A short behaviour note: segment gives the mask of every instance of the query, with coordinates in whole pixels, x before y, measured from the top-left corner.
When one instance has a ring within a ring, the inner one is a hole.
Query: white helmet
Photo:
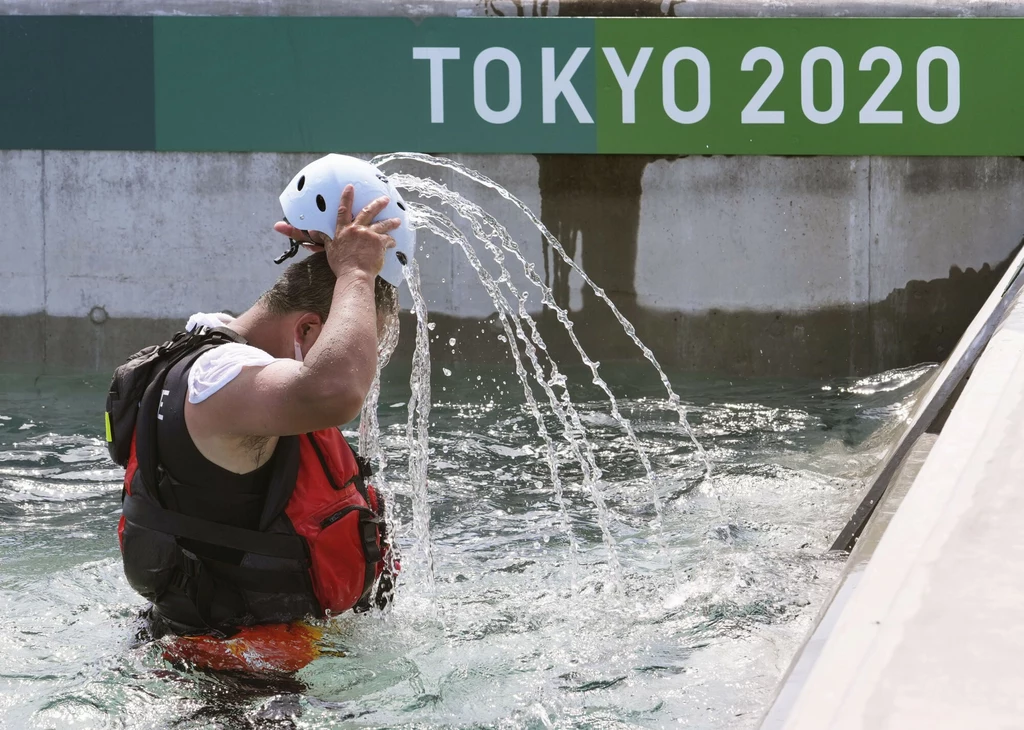
[[[403,264],[414,257],[415,235],[408,222],[405,201],[388,179],[378,168],[363,160],[339,154],[329,154],[305,166],[292,180],[279,197],[287,221],[295,227],[304,230],[316,230],[333,237],[337,222],[337,211],[343,189],[348,183],[354,186],[353,216],[375,199],[387,195],[390,199],[389,204],[373,221],[398,217],[402,225],[390,233],[397,245],[387,251],[380,277],[397,287],[404,278]]]

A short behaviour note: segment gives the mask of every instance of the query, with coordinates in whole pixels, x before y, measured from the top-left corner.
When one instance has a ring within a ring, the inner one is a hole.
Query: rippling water
[[[430,488],[435,582],[429,591],[407,527],[412,517],[403,484],[406,385],[393,364],[381,396],[380,416],[406,567],[396,604],[389,615],[346,616],[331,622],[327,642],[332,655],[319,659],[290,681],[195,673],[171,667],[145,635],[138,613],[145,606],[123,579],[115,535],[122,473],[107,460],[101,432],[106,375],[33,376],[9,371],[0,374],[0,728],[37,728],[524,727],[663,727],[748,728],[754,725],[842,565],[822,556],[910,406],[927,368],[896,371],[861,380],[810,381],[673,379],[716,471],[706,484],[674,415],[659,409],[660,384],[638,366],[603,367],[652,460],[665,513],[662,540],[650,532],[654,511],[640,465],[595,393],[580,389],[581,412],[600,460],[622,575],[612,575],[592,505],[566,461],[566,501],[580,552],[575,570],[531,417],[514,394],[508,369],[459,368],[435,373],[432,390]]]

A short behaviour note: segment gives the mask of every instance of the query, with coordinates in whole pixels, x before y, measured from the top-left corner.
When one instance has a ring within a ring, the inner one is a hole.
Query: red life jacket
[[[126,578],[135,590],[153,603],[155,614],[178,633],[210,632],[229,635],[242,626],[293,621],[308,616],[319,617],[386,603],[392,587],[382,499],[364,479],[371,473],[336,428],[280,439],[258,490],[246,493],[218,490],[219,484],[189,484],[171,476],[176,464],[161,465],[157,451],[156,425],[160,400],[169,393],[168,379],[179,383],[202,352],[239,337],[230,335],[213,340],[198,336],[157,372],[142,396],[126,466],[122,514],[118,531]],[[187,474],[189,469],[177,468],[176,474]],[[371,600],[375,581],[379,589]]]

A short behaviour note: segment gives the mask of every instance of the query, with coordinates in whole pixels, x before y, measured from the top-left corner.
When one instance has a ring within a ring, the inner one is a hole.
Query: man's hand
[[[326,250],[329,263],[336,276],[353,271],[361,271],[376,277],[383,266],[385,250],[396,245],[389,232],[398,228],[401,223],[398,218],[387,219],[373,223],[373,219],[391,202],[387,196],[377,198],[364,208],[353,218],[351,213],[354,199],[354,189],[351,184],[344,188],[339,206],[335,234],[332,238],[321,232],[301,230],[283,221],[275,224],[275,231],[302,243],[313,251]]]

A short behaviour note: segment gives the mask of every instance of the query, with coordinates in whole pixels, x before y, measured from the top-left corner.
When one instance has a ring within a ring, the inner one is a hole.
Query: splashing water
[[[423,206],[413,204],[411,208],[413,224],[455,243],[463,250],[497,308],[499,319],[505,332],[505,338],[528,406],[545,447],[546,460],[565,532],[569,541],[572,581],[576,580],[578,546],[568,518],[555,448],[546,426],[515,343],[515,335],[523,340],[532,365],[535,379],[545,391],[554,411],[565,426],[564,433],[584,473],[584,480],[599,511],[599,521],[614,573],[618,574],[613,538],[608,530],[603,499],[592,480],[596,469],[591,459],[585,459],[581,453],[577,441],[565,422],[565,414],[545,377],[533,345],[526,337],[507,300],[498,288],[497,283],[483,267],[467,239],[446,216]],[[510,317],[517,333],[513,335]]]
[[[326,624],[321,656],[292,680],[248,679],[189,671],[164,662],[159,645],[137,639],[144,601],[126,584],[115,538],[122,473],[109,462],[97,422],[110,374],[56,378],[0,373],[7,386],[0,395],[0,729],[71,727],[171,727],[188,730],[295,726],[310,730],[353,727],[659,728],[673,726],[728,730],[752,729],[777,680],[842,566],[822,555],[914,401],[914,389],[929,373],[928,367],[861,380],[781,381],[672,377],[714,458],[724,517],[707,493],[691,491],[693,450],[662,405],[660,383],[632,363],[614,363],[604,373],[647,450],[661,482],[668,544],[686,580],[673,590],[648,529],[651,508],[624,458],[632,452],[597,387],[573,388],[574,407],[606,469],[601,484],[622,571],[622,592],[608,591],[606,548],[593,516],[592,496],[580,485],[576,460],[536,383],[538,405],[557,450],[565,502],[579,548],[580,580],[570,586],[567,541],[533,416],[518,393],[504,390],[499,369],[458,363],[431,393],[430,533],[435,582],[428,593],[412,531],[396,536],[415,568],[385,619],[373,613],[339,617]],[[413,496],[406,474],[408,393],[405,358],[388,366],[380,393],[379,458],[389,461],[394,511],[410,526]],[[575,364],[563,372],[575,384],[588,371]],[[495,375],[495,402],[480,398]]]
[[[391,491],[387,483],[387,455],[380,442],[380,429],[377,414],[381,385],[382,369],[387,365],[398,342],[400,332],[397,317],[390,317],[386,320],[384,330],[378,348],[378,358],[374,378],[362,408],[359,424],[359,453],[366,459],[376,462],[377,468],[374,474],[375,487],[380,495],[390,495]],[[394,507],[393,500],[387,499],[384,503],[385,512],[384,516],[385,522],[390,528],[393,536],[401,531],[400,519]],[[386,554],[390,575],[397,575],[400,562],[397,542],[391,538],[391,548]]]
[[[599,298],[604,301],[630,338],[655,369],[668,395],[668,407],[678,414],[679,422],[700,456],[708,479],[712,476],[710,462],[688,422],[686,411],[663,369],[650,349],[637,338],[635,328],[622,314],[601,288],[597,286],[574,260],[566,252],[561,244],[526,204],[489,178],[451,159],[416,153],[397,152],[376,156],[370,163],[381,167],[391,161],[408,160],[448,169],[495,191],[524,213],[568,266],[577,273]],[[522,260],[518,247],[513,244],[513,252]]]
[[[417,551],[424,561],[425,575],[429,594],[433,596],[435,592],[435,582],[432,550],[429,534],[430,510],[427,485],[428,447],[428,428],[430,408],[430,370],[429,335],[426,306],[420,287],[418,263],[412,259],[405,268],[406,279],[414,304],[413,308],[417,322],[415,344],[410,382],[411,396],[408,402],[408,417],[406,433],[409,444],[409,463],[408,472],[413,502],[413,530]]]
[[[504,226],[482,208],[435,181],[399,173],[391,177],[395,186],[448,207],[469,223],[475,238],[485,246],[501,272],[496,279],[485,269],[471,243],[448,217],[426,206],[416,205],[409,210],[412,226],[427,230],[457,246],[463,252],[494,304],[516,372],[545,448],[546,462],[570,548],[570,559],[575,577],[576,542],[565,508],[556,450],[535,397],[516,342],[521,343],[531,365],[533,378],[543,391],[549,407],[560,427],[560,432],[582,474],[582,483],[596,508],[597,521],[607,550],[613,590],[622,586],[614,537],[609,528],[607,512],[600,485],[602,471],[570,394],[567,380],[552,358],[536,324],[526,309],[527,293],[518,291],[504,262],[506,253],[511,253],[521,265],[528,281],[540,291],[543,304],[554,312],[590,373],[592,381],[607,397],[612,418],[618,423],[642,465],[649,495],[655,514],[651,526],[661,555],[675,584],[679,577],[670,552],[665,547],[663,510],[650,460],[629,419],[621,413],[616,396],[599,373],[600,364],[589,357],[579,341],[568,313],[556,303],[551,288],[541,279]],[[686,412],[653,354],[636,336],[635,330],[597,286],[580,271],[586,281],[611,308],[626,332],[653,365],[669,395],[668,407],[675,412],[704,466],[704,482],[710,484],[711,466],[686,419]],[[418,461],[426,442],[426,425],[410,399],[409,412],[410,479],[415,471],[412,493],[426,495],[426,463]],[[485,177],[451,162],[457,171],[498,190],[502,196],[514,202],[564,256],[564,250],[526,206]],[[414,527],[421,550],[429,550],[429,528],[421,521],[428,508],[420,505],[421,525]],[[414,303],[418,332],[426,325],[425,304],[417,290]],[[421,353],[418,334],[416,357],[429,360],[429,352]],[[411,385],[414,395],[419,393],[423,385],[419,382]],[[374,420],[374,411],[367,409],[363,416]],[[378,164],[396,158],[392,156],[375,160]],[[413,379],[418,379],[419,368],[414,364]],[[366,428],[370,434],[378,427],[374,423]],[[422,161],[417,154],[407,158]],[[414,417],[421,421],[414,426]]]

